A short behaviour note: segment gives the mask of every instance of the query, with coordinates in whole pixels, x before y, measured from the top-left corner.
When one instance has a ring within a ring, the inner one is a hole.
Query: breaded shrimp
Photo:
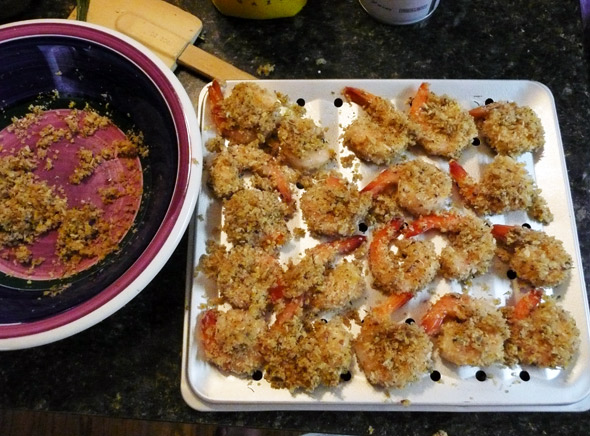
[[[465,294],[450,293],[444,295],[432,305],[422,319],[421,324],[427,333],[435,338],[435,344],[439,351],[441,357],[457,365],[485,366],[504,361],[504,342],[509,336],[509,329],[500,311],[492,304],[486,300],[473,298]]]
[[[290,262],[284,276],[284,297],[289,298],[304,297],[305,301],[315,310],[337,309],[344,308],[348,304],[359,298],[365,292],[365,283],[361,265],[355,261],[349,261],[345,259],[335,265],[336,261],[342,256],[352,253],[364,244],[366,237],[358,235],[319,244],[306,250],[305,255],[298,263]]]
[[[573,263],[571,256],[566,252],[561,241],[541,231],[529,229],[521,226],[494,225],[492,232],[498,243],[497,255],[516,273],[517,277],[529,283],[535,287],[555,287],[563,283],[569,276]]]
[[[458,158],[462,152],[472,141],[477,135],[477,129],[472,117],[467,111],[463,109],[457,101],[446,95],[439,96],[430,91],[428,83],[422,83],[419,88],[411,103],[409,117],[415,124],[417,141],[429,154],[451,158]]]
[[[485,168],[480,181],[476,182],[456,161],[451,161],[449,165],[451,176],[458,186],[460,195],[467,205],[479,215],[501,214],[510,211],[524,210],[532,218],[546,224],[553,220],[553,216],[546,202],[522,163],[518,162],[507,156],[496,156],[493,162]]]
[[[328,321],[322,320],[309,320],[305,319],[299,300],[292,300],[281,312],[264,337],[262,343],[262,352],[265,359],[264,376],[273,388],[280,389],[285,388],[292,392],[300,390],[311,392],[321,385],[332,387],[337,386],[342,380],[341,375],[349,372],[353,362],[352,341],[352,335],[345,327],[341,318],[337,317]]]
[[[293,201],[289,180],[286,174],[273,157],[258,148],[247,146],[230,146],[217,154],[213,159],[209,168],[210,180],[210,184],[215,195],[219,198],[228,198],[236,192],[245,187],[242,176],[249,171],[266,180],[270,180],[272,187],[278,191],[285,202],[288,204]]]
[[[321,177],[308,189],[301,195],[300,206],[303,218],[307,225],[308,230],[315,235],[334,236],[350,236],[356,232],[359,222],[363,220],[371,204],[371,198],[369,194],[360,193],[355,185],[343,178],[340,174],[332,172]]]
[[[235,245],[242,244],[248,244],[254,246],[259,246],[265,249],[275,249],[287,243],[290,239],[291,235],[286,223],[290,212],[289,206],[280,201],[276,193],[251,189],[242,189],[234,194],[230,199],[224,201],[224,223],[222,229],[226,234],[229,242]]]
[[[514,157],[526,152],[537,150],[544,146],[544,131],[541,121],[537,115],[530,107],[520,106],[513,102],[502,101],[480,106],[469,111],[474,118],[481,136],[487,144],[499,154]]]
[[[434,229],[446,234],[449,242],[443,249],[440,255],[441,273],[446,279],[466,280],[474,276],[486,273],[493,259],[495,251],[495,241],[491,231],[491,227],[486,221],[471,215],[463,215],[451,213],[435,215],[425,215],[412,222],[403,232],[406,237],[414,236],[427,231]]]
[[[429,214],[441,210],[449,199],[452,191],[452,181],[449,175],[441,170],[435,165],[420,159],[415,159],[410,161],[392,166],[384,170],[373,180],[363,188],[361,192],[369,192],[373,197],[377,196],[389,186],[397,184],[396,199],[400,207],[415,215]]]
[[[567,368],[573,361],[580,343],[580,333],[572,316],[562,308],[557,305],[553,299],[547,298],[542,303],[543,291],[536,289],[528,292],[513,306],[506,306],[501,308],[510,329],[510,336],[505,343],[505,358],[508,365],[524,364],[537,366],[545,368]]]
[[[360,332],[354,341],[353,346],[359,366],[371,384],[377,386],[400,389],[417,380],[429,370],[432,364],[432,342],[423,329],[416,323],[401,323],[393,322],[387,315],[394,312],[405,304],[413,295],[409,294],[394,294],[388,298],[385,306],[380,306],[381,310],[386,306],[385,313],[373,311],[364,318]]]
[[[348,147],[356,156],[365,161],[377,164],[389,164],[399,157],[408,147],[416,143],[406,115],[395,108],[393,104],[381,97],[372,94],[357,88],[347,87],[342,91],[348,101],[358,104],[363,110],[355,120],[345,129],[343,137],[344,145]]]
[[[267,139],[276,129],[281,116],[281,110],[282,104],[276,95],[264,89],[254,82],[243,82],[236,85],[229,96],[224,98],[220,84],[215,79],[209,88],[208,97],[214,124],[221,135],[232,143],[239,144],[264,144]]]
[[[231,309],[227,311],[223,311],[216,309],[208,309],[199,315],[195,335],[206,360],[223,370],[239,375],[249,375],[263,366],[263,358],[260,347],[262,338],[266,331],[267,324],[263,319],[252,316],[248,311],[237,309]]]
[[[399,239],[404,223],[402,219],[394,219],[388,224],[374,231],[369,250],[368,263],[374,280],[373,285],[386,294],[415,293],[421,290],[433,280],[439,268],[439,263],[433,242],[427,241],[422,241],[411,238]],[[393,244],[396,248],[396,252],[390,249]]]
[[[276,256],[271,255],[262,249],[244,245],[237,245],[228,251],[225,246],[209,243],[207,247],[207,253],[200,258],[198,269],[215,282],[221,298],[229,303],[232,307],[247,310],[257,316],[263,314],[273,299],[273,295],[282,285],[282,278],[283,270]]]
[[[278,153],[280,157],[292,167],[298,170],[306,172],[313,172],[325,166],[332,159],[335,154],[325,137],[325,129],[320,126],[312,119],[293,111],[288,111],[281,119],[275,137],[276,143],[272,146],[279,149]]]

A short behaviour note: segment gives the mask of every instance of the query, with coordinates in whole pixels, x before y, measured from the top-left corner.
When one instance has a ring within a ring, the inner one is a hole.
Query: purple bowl
[[[142,290],[165,264],[182,237],[190,220],[200,187],[201,161],[201,146],[198,126],[192,103],[175,75],[149,50],[124,35],[102,27],[69,20],[35,20],[0,26],[0,119],[3,128],[9,124],[11,116],[23,114],[27,107],[42,100],[49,108],[63,107],[68,101],[87,102],[93,107],[108,107],[116,123],[123,129],[127,126],[142,132],[150,153],[142,161],[144,189],[134,228],[121,242],[120,249],[91,268],[61,280],[25,280],[0,272],[0,349],[24,348],[54,341],[74,334],[97,323],[124,305]],[[47,296],[47,291],[65,285],[70,287],[54,296]]]

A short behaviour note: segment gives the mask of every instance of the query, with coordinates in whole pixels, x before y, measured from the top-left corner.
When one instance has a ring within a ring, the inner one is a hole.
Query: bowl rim
[[[0,44],[11,40],[49,36],[57,36],[89,41],[115,51],[132,62],[156,85],[167,104],[174,122],[179,145],[179,159],[174,190],[167,211],[157,232],[135,262],[116,280],[92,298],[72,308],[44,319],[27,323],[0,324],[0,350],[28,348],[60,340],[87,329],[108,317],[126,304],[147,286],[168,260],[178,245],[192,217],[200,188],[202,165],[201,138],[194,107],[186,91],[174,73],[159,58],[143,45],[121,33],[103,26],[80,21],[61,19],[37,19],[11,23],[0,26]]]

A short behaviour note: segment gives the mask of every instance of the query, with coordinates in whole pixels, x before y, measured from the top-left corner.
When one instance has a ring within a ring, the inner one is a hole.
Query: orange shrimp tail
[[[455,160],[451,160],[449,163],[449,172],[451,176],[456,183],[460,185],[468,179],[469,175],[463,167]]]
[[[428,98],[429,90],[429,83],[424,82],[419,87],[416,94],[412,100],[410,108],[410,117],[417,117],[423,105],[427,102]]]
[[[481,119],[486,117],[489,113],[489,107],[487,106],[479,106],[469,111],[469,114],[476,119]]]
[[[370,105],[373,98],[373,96],[367,92],[361,89],[352,87],[345,87],[343,93],[347,100],[355,103],[359,105],[364,108]]]
[[[412,237],[426,232],[433,229],[439,229],[444,231],[446,229],[453,226],[460,218],[454,214],[447,214],[441,215],[434,214],[430,215],[426,215],[422,216],[411,223],[408,226],[403,233],[405,237]]]
[[[335,247],[340,254],[348,254],[352,252],[361,246],[366,240],[366,236],[362,235],[355,235],[350,237],[331,242],[330,244],[334,244]]]
[[[208,101],[211,108],[211,112],[214,124],[221,131],[223,130],[223,126],[226,120],[226,119],[222,114],[220,105],[224,98],[219,82],[215,79],[211,84],[208,94]]]
[[[421,325],[428,335],[435,335],[439,333],[443,323],[447,317],[453,310],[456,307],[457,301],[463,298],[454,294],[446,294],[439,299],[428,311],[421,320]]]
[[[516,227],[517,226],[511,225],[494,224],[492,230],[492,235],[498,240],[503,240],[507,237],[508,233]]]
[[[209,309],[202,314],[199,320],[197,329],[198,335],[199,340],[204,344],[210,344],[214,340],[215,332],[215,328],[217,321],[217,315],[215,311],[211,309]]]
[[[381,318],[385,318],[399,309],[405,305],[413,297],[413,293],[408,292],[407,293],[393,294],[389,296],[381,303],[373,308],[372,312],[376,317]]]
[[[270,174],[273,180],[282,199],[285,203],[289,205],[293,203],[293,198],[290,186],[288,181],[284,174],[279,168],[275,166],[271,166],[270,170]]]
[[[374,197],[385,189],[390,185],[399,182],[399,173],[392,168],[389,168],[384,170],[373,180],[362,189],[360,193],[370,192]]]
[[[273,326],[281,326],[281,325],[295,317],[300,308],[303,306],[304,298],[303,296],[298,296],[289,301],[281,311],[277,315]]]
[[[515,305],[513,314],[514,318],[519,319],[524,319],[529,316],[533,309],[539,305],[543,296],[543,291],[540,289],[535,289],[530,291],[521,298]]]

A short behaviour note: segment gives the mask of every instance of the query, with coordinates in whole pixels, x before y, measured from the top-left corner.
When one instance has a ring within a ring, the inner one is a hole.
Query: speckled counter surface
[[[223,17],[208,0],[175,0],[175,4],[203,18],[204,31],[197,45],[253,74],[261,64],[275,65],[269,79],[397,78],[444,79],[527,79],[545,83],[555,96],[578,228],[587,288],[590,276],[590,215],[589,202],[590,128],[589,69],[578,0],[444,0],[429,21],[420,26],[394,27],[380,24],[367,15],[355,0],[310,0],[302,12],[292,19],[258,22]],[[0,408],[57,411],[128,418],[357,434],[399,434],[429,436],[440,428],[452,435],[585,435],[590,427],[590,413],[416,413],[380,413],[294,412],[200,413],[186,406],[179,391],[181,365],[187,236],[165,268],[141,294],[121,310],[98,325],[74,337],[35,349],[0,353]],[[66,17],[76,2],[61,0],[33,0],[31,9],[15,18]],[[187,70],[176,71],[194,102],[206,82]]]

